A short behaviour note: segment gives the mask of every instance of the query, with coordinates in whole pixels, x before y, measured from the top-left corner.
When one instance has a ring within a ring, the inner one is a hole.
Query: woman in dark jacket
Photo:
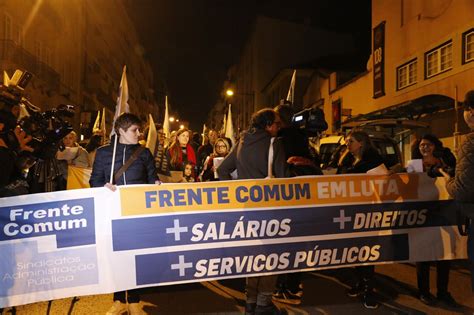
[[[422,159],[423,167],[423,171],[428,173],[432,177],[441,175],[437,169],[450,169],[454,170],[456,159],[449,149],[443,147],[442,143],[435,135],[427,134],[422,136],[420,140],[416,142],[412,149],[412,159]],[[451,307],[455,307],[458,305],[448,291],[448,287],[450,267],[450,260],[441,260],[435,262],[437,271],[437,300]],[[420,301],[428,305],[436,304],[436,300],[430,292],[430,269],[431,261],[416,263],[418,288]]]
[[[119,170],[139,147],[138,141],[139,127],[141,122],[138,117],[132,114],[127,113],[120,115],[115,124],[116,133],[119,137],[116,149],[114,165],[114,175]],[[112,184],[119,185],[142,184],[154,184],[157,179],[153,156],[148,149],[144,149],[137,158],[120,177]],[[91,187],[101,187],[111,182],[110,178],[114,141],[97,149],[90,180]]]
[[[360,131],[352,131],[346,139],[347,153],[340,160],[338,167],[338,174],[351,174],[364,173],[383,164],[383,159],[373,146],[367,133]],[[352,297],[362,296],[364,306],[369,309],[376,309],[379,305],[374,296],[373,289],[374,266],[362,266],[355,268],[357,278],[357,282],[355,286],[348,290],[347,294]]]
[[[129,113],[124,113],[118,117],[115,123],[115,130],[118,141],[115,154],[115,159],[113,171],[115,175],[118,171],[134,153],[138,149],[142,150],[138,156],[122,174],[119,178],[111,180],[110,178],[113,153],[114,141],[98,149],[94,161],[90,182],[91,187],[100,187],[104,186],[115,192],[117,185],[144,184],[153,184],[158,183],[154,159],[151,153],[148,149],[142,149],[138,142],[139,138],[141,121],[137,116]],[[142,313],[139,303],[140,299],[138,290],[129,290],[126,300],[126,291],[114,292],[114,303],[106,314],[121,314],[127,310],[127,300],[130,314],[138,314]]]

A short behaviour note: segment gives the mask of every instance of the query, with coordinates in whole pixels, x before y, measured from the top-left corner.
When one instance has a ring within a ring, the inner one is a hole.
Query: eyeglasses
[[[227,148],[226,145],[216,145],[216,148]]]
[[[420,142],[419,147],[429,147],[434,146],[434,144],[430,143],[421,143]]]

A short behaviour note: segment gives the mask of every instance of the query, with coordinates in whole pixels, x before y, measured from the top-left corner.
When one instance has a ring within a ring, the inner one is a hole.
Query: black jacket
[[[382,158],[378,152],[374,149],[368,149],[362,157],[362,159],[355,164],[352,164],[354,158],[348,158],[343,165],[339,165],[337,174],[347,174],[366,173],[370,170],[384,163]]]
[[[149,150],[145,148],[137,158],[114,184],[119,185],[142,184],[154,184],[157,179],[156,170],[153,156]],[[101,147],[97,150],[90,179],[90,183],[91,187],[101,187],[110,181],[110,177],[113,149],[113,144],[109,144]],[[117,143],[116,156],[114,166],[114,175],[121,168],[140,145],[138,144],[132,145],[128,145]]]
[[[251,179],[264,178],[268,176],[268,159],[271,137],[266,131],[260,130],[255,130],[251,132],[244,132],[241,137],[239,142],[226,157],[217,170],[220,180],[231,180],[230,174],[237,168],[238,179]],[[273,174],[275,178],[289,177],[289,173],[286,164],[285,154],[281,139],[276,138],[273,143]]]

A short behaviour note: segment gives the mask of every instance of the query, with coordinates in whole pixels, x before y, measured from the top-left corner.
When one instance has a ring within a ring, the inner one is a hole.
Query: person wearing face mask
[[[383,165],[383,159],[372,144],[368,134],[362,131],[352,131],[346,139],[346,151],[341,158],[338,167],[337,174],[350,174],[367,173],[368,171]],[[374,295],[373,289],[374,283],[374,275],[375,271],[374,266],[362,266],[360,267],[355,267],[355,273],[357,280],[356,285],[351,288],[347,291],[347,295],[351,297],[361,297],[364,307],[370,309],[374,309],[378,308],[379,304]]]
[[[189,142],[190,138],[190,131],[184,127],[183,129],[179,129],[176,133],[176,137],[174,142],[172,143],[167,152],[167,158],[169,165],[169,170],[182,172],[186,163],[191,163],[194,169],[196,165],[196,156],[194,150]],[[193,169],[193,178],[196,175]]]
[[[448,166],[454,170],[456,159],[449,149],[443,147],[442,142],[435,136],[431,134],[427,134],[422,136],[420,140],[415,143],[412,149],[412,159],[422,159],[423,171],[428,173],[430,177],[442,176],[439,170],[446,169]],[[429,274],[431,262],[416,262],[417,276],[417,280],[419,292],[418,298],[424,303],[428,305],[433,305],[439,302],[450,307],[456,307],[457,303],[448,291],[448,287],[450,267],[450,260],[435,261],[437,270],[437,299],[430,293]]]
[[[115,192],[117,185],[144,184],[159,184],[155,166],[154,158],[149,150],[138,143],[139,139],[141,122],[137,116],[130,113],[124,113],[117,118],[114,128],[119,140],[116,147],[113,171],[114,177],[110,178],[114,148],[114,142],[104,146],[100,147],[97,151],[93,166],[90,182],[91,187],[106,187]],[[111,315],[125,313],[128,308],[129,314],[139,315],[144,313],[139,304],[140,300],[139,289],[125,291],[115,292],[113,297],[114,303],[106,314]]]
[[[466,135],[464,140],[457,153],[458,161],[454,176],[451,176],[441,168],[440,171],[446,179],[446,188],[449,194],[459,203],[460,211],[466,221],[463,222],[466,226],[463,234],[468,236],[468,255],[470,262],[472,289],[474,292],[474,202],[474,90],[467,92],[463,103],[464,119],[471,132]]]

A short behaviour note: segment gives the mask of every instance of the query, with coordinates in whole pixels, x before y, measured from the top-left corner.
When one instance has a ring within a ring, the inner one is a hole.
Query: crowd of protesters
[[[235,142],[214,130],[209,130],[205,136],[182,127],[167,138],[161,126],[156,124],[158,134],[155,152],[151,152],[139,143],[142,123],[136,115],[127,113],[120,116],[115,123],[116,151],[113,141],[104,146],[99,146],[103,141],[99,135],[94,135],[84,149],[78,144],[75,132],[71,132],[63,140],[63,146],[56,156],[58,167],[58,182],[56,190],[66,189],[67,171],[68,166],[93,167],[90,182],[91,187],[106,187],[114,191],[117,185],[140,184],[158,184],[162,181],[184,183],[239,179],[280,178],[307,175],[322,175],[319,161],[305,132],[290,123],[294,113],[291,104],[281,104],[276,107],[263,109],[253,114],[249,129],[238,135]],[[424,172],[438,172],[447,179],[447,190],[461,205],[466,224],[465,233],[468,237],[469,259],[474,260],[474,234],[472,226],[474,195],[474,133],[470,132],[461,148],[457,165],[454,155],[444,148],[442,142],[434,135],[424,135],[413,145],[412,158],[422,160]],[[246,314],[274,314],[279,312],[272,301],[299,305],[304,292],[300,272],[277,276],[247,277],[246,282]],[[1,131],[16,121],[12,113],[0,112],[0,161],[4,168],[0,181],[0,197],[27,193],[25,184],[15,163],[22,152],[32,150],[27,146],[28,136],[16,130],[16,144]],[[383,159],[372,144],[368,133],[356,129],[347,135],[345,141],[345,150],[337,162],[337,174],[350,174],[365,173],[384,164]],[[419,298],[423,303],[430,305],[441,303],[454,308],[458,305],[448,290],[450,261],[437,261],[437,292],[436,297],[430,293],[429,276],[430,261],[416,263]],[[352,297],[360,297],[365,308],[374,309],[380,305],[375,294],[374,266],[362,266],[353,268],[356,281],[346,294]],[[107,314],[119,314],[127,310],[132,314],[144,314],[139,305],[140,298],[139,289],[114,293],[114,304]],[[474,92],[469,92],[464,102],[464,118],[470,128],[474,130]],[[444,159],[434,156],[434,150],[443,150],[446,154]]]

